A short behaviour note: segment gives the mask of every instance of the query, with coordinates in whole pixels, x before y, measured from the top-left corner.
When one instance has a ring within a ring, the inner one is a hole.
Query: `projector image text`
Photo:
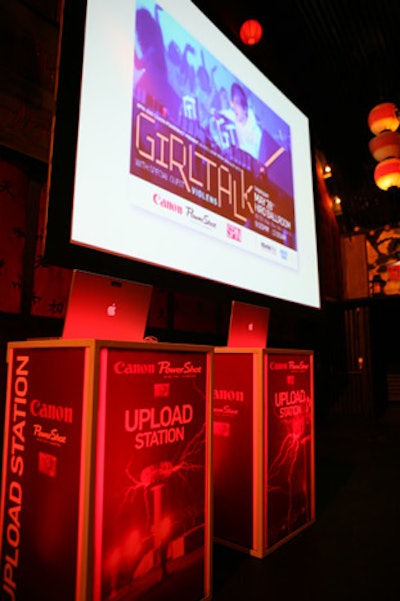
[[[231,147],[225,156],[197,140],[142,104],[136,102],[134,110],[132,140],[131,173],[141,178],[192,202],[264,237],[275,241],[289,248],[296,249],[295,217],[293,200],[273,182],[269,181],[266,171],[261,168],[259,162],[238,147]]]

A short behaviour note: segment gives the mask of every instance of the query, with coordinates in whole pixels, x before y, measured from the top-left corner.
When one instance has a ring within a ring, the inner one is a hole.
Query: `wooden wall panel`
[[[369,294],[368,272],[366,256],[366,243],[365,236],[361,234],[357,234],[352,236],[346,236],[342,237],[341,244],[342,250],[344,279],[344,300],[368,298]]]

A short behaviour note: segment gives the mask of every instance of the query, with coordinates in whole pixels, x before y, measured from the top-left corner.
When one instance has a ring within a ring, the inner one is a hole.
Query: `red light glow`
[[[240,29],[240,37],[243,43],[248,45],[252,45],[256,44],[260,41],[263,32],[261,24],[256,19],[250,19],[245,21],[242,25]]]

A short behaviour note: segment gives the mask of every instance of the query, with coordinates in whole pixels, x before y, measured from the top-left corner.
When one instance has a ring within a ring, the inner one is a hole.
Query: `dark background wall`
[[[0,76],[2,83],[0,91],[0,390],[1,412],[3,417],[7,369],[6,352],[8,341],[61,335],[71,275],[69,270],[45,264],[42,259],[42,246],[45,229],[46,185],[56,78],[56,62],[60,23],[59,4],[53,0],[16,1],[0,6]],[[269,347],[313,349],[315,353],[316,414],[322,417],[336,412],[374,414],[388,398],[397,401],[396,382],[400,362],[396,332],[398,328],[398,298],[347,300],[343,276],[350,256],[344,255],[340,222],[332,209],[332,200],[321,173],[321,151],[315,149],[315,195],[322,298],[322,310],[315,316],[291,306],[275,303],[272,308],[268,343]],[[227,299],[202,298],[184,291],[161,288],[154,281],[154,293],[148,324],[148,333],[167,341],[225,345],[228,330],[230,305]],[[352,267],[355,279],[366,267],[359,263]],[[392,383],[388,394],[388,378]]]

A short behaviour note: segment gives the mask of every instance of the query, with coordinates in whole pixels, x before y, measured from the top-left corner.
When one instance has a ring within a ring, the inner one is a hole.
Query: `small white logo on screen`
[[[248,325],[248,329],[251,333],[254,329],[254,323],[252,322],[251,321]]]

